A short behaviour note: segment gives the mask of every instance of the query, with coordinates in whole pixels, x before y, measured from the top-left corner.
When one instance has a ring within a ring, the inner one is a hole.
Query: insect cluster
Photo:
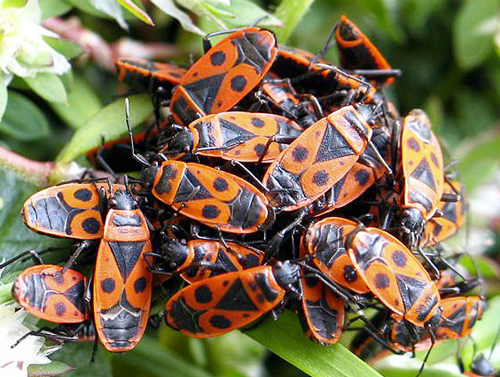
[[[60,324],[81,324],[60,327],[49,336],[76,340],[93,322],[99,341],[111,352],[130,351],[140,340],[148,323],[153,292],[169,297],[162,314],[169,326],[191,337],[212,337],[242,328],[269,314],[275,316],[286,307],[298,313],[309,338],[324,345],[334,344],[354,320],[346,317],[350,311],[366,324],[353,339],[352,350],[369,362],[388,351],[399,353],[427,349],[440,340],[466,337],[486,306],[483,296],[466,296],[480,281],[462,276],[441,244],[462,226],[466,204],[460,182],[445,170],[441,147],[423,110],[413,110],[402,118],[383,91],[399,74],[355,25],[344,16],[332,31],[341,61],[339,68],[308,52],[278,45],[273,32],[255,26],[213,34],[226,36],[212,48],[208,35],[204,41],[204,55],[188,68],[137,59],[124,59],[117,62],[118,79],[150,93],[155,104],[155,124],[130,139],[116,140],[88,153],[91,163],[118,176],[135,171],[141,174],[120,181],[85,179],[41,190],[26,201],[23,212],[26,225],[38,233],[76,240],[76,249],[64,266],[39,264],[24,271],[14,283],[14,296],[32,315]],[[97,252],[90,278],[72,268],[85,264],[80,254]],[[362,314],[367,307],[376,313],[371,319]],[[170,115],[164,121],[159,111],[168,107]]]

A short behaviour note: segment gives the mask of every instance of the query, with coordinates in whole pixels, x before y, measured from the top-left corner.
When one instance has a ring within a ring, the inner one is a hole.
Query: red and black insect
[[[99,193],[100,189],[107,190],[107,184],[99,183],[71,183],[58,186],[49,187],[34,194],[24,203],[22,214],[26,225],[31,229],[36,232],[53,236],[83,240],[102,239],[104,229],[100,209],[101,200]]]
[[[160,272],[168,274],[170,270],[179,273],[182,278],[190,283],[201,281],[214,276],[229,272],[239,271],[250,268],[261,266],[265,255],[262,251],[230,241],[224,242],[213,240],[199,240],[197,239],[188,241],[169,238],[161,241],[160,252],[152,255],[159,257],[167,266],[166,271]]]
[[[459,230],[463,224],[465,219],[466,204],[463,186],[460,182],[454,181],[449,183],[445,181],[444,195],[455,195],[457,192],[459,197],[457,201],[439,202],[436,210],[439,211],[440,216],[436,216],[432,218],[426,223],[425,230],[421,243],[422,246],[430,246],[443,241],[454,235]]]
[[[435,326],[439,321],[442,310],[440,306],[441,299],[438,289],[426,270],[415,256],[396,238],[383,230],[376,228],[367,228],[362,230],[357,229],[349,234],[346,241],[349,256],[359,276],[363,279],[370,290],[385,306],[405,320],[419,328]]]
[[[168,325],[188,336],[200,338],[217,336],[245,326],[253,322],[282,304],[287,294],[298,281],[300,273],[300,266],[284,261],[272,266],[262,266],[216,276],[195,283],[180,290],[166,303],[166,321]]]
[[[204,224],[231,233],[252,233],[262,229],[269,225],[273,220],[272,212],[268,211],[268,202],[266,198],[258,189],[238,176],[200,164],[177,161],[164,161],[160,166],[154,165],[145,168],[142,174],[142,179],[147,189],[159,200],[180,213]]]
[[[280,46],[275,62],[270,70],[282,78],[286,78],[293,83],[295,87],[301,88],[301,92],[308,93],[318,97],[325,96],[332,97],[332,94],[340,99],[339,104],[348,105],[355,101],[360,101],[366,103],[373,103],[377,102],[377,93],[376,88],[362,79],[351,75],[334,66],[320,60],[317,60],[315,55],[299,49],[284,46]]]
[[[79,323],[89,319],[89,312],[87,308],[88,302],[85,301],[85,291],[87,287],[87,279],[80,273],[71,269],[67,269],[63,272],[63,267],[52,265],[43,264],[30,267],[24,270],[16,279],[12,287],[12,296],[27,312],[36,317],[48,321],[58,323]]]
[[[151,61],[146,59],[138,58],[124,58],[116,60],[115,64],[119,80],[140,89],[145,90],[163,100],[171,97],[172,89],[177,85],[181,83],[182,79],[186,72],[186,69],[179,67],[175,65]]]
[[[212,157],[217,157],[228,160],[235,160],[245,162],[271,162],[287,145],[280,142],[290,143],[302,132],[302,128],[288,118],[273,114],[241,112],[226,112],[217,114],[207,115],[192,122],[187,128],[183,128],[175,134],[166,147],[161,152],[169,155],[176,152],[189,153]]]
[[[364,294],[370,291],[363,279],[359,276],[350,259],[345,246],[345,242],[347,235],[356,229],[357,225],[355,222],[343,218],[335,217],[328,217],[311,225],[301,241],[301,248],[304,252],[325,276],[342,286],[351,290],[357,293]]]
[[[395,79],[389,75],[397,75],[400,71],[394,71],[385,58],[376,47],[357,26],[344,15],[342,15],[339,23],[337,24],[335,36],[340,58],[341,66],[346,69],[355,71],[362,70],[362,73],[368,74],[378,72],[379,75],[370,75],[370,81],[377,85],[390,85]]]
[[[390,164],[391,160],[389,150],[391,140],[386,127],[374,127],[371,142],[351,169],[322,196],[315,201],[310,206],[310,213],[317,217],[347,205],[358,198],[377,182],[381,181],[387,172],[385,165],[381,163],[379,155]],[[373,148],[378,148],[375,153]]]
[[[300,287],[302,295],[301,300],[301,305],[299,311],[299,317],[303,328],[307,337],[316,342],[323,345],[328,345],[336,343],[340,337],[345,316],[344,300],[315,275],[306,273],[301,276],[300,281]],[[304,259],[307,255],[307,250],[301,245],[300,252],[300,257]]]
[[[321,119],[307,129],[284,150],[268,168],[263,178],[263,182],[269,191],[267,195],[272,205],[284,211],[289,211],[301,208],[309,204],[321,196],[348,173],[366,148],[372,135],[372,129],[367,122],[365,116],[361,115],[353,106],[347,106]]]
[[[248,94],[252,89],[256,87],[265,76],[274,61],[277,51],[275,35],[270,31],[256,27],[250,27],[234,31],[227,37],[206,52],[185,74],[180,83],[174,90],[170,109],[175,121],[182,125],[187,125],[200,116],[228,111]],[[207,36],[205,41],[209,41]]]
[[[106,349],[111,352],[123,352],[134,348],[144,333],[148,320],[151,301],[152,287],[152,274],[148,267],[145,254],[152,251],[149,231],[146,220],[132,194],[124,189],[118,189],[111,193],[111,187],[107,199],[108,209],[105,220],[104,229],[97,256],[93,284],[93,295],[94,319],[98,336]]]
[[[484,299],[478,296],[472,296],[470,297],[455,297],[442,299],[441,303],[442,313],[442,317],[437,325],[428,330],[418,329],[412,334],[398,316],[393,316],[387,330],[387,336],[391,344],[397,349],[406,352],[410,352],[426,350],[432,347],[432,345],[443,340],[464,338],[468,336],[477,320],[481,318],[486,305]]]
[[[416,109],[412,111],[405,117],[401,134],[400,150],[401,154],[401,166],[404,182],[403,194],[399,205],[401,210],[400,219],[400,225],[403,230],[402,237],[411,248],[419,244],[426,221],[430,220],[438,208],[444,189],[444,164],[440,144],[431,129],[431,123],[424,111]]]

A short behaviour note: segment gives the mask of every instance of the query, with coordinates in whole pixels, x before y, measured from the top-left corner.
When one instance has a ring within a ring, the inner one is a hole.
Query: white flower
[[[10,348],[15,342],[28,332],[35,328],[28,328],[23,322],[27,314],[24,309],[16,310],[17,304],[11,301],[0,305],[0,375],[12,377],[28,376],[27,369],[30,364],[46,364],[52,362],[46,357],[60,347],[53,347],[46,349],[44,346],[44,339],[36,336],[29,336],[14,348]]]
[[[4,4],[4,0],[0,0],[0,76],[4,75],[8,76],[12,74],[23,77],[33,77],[39,72],[48,72],[60,75],[68,71],[71,67],[65,57],[53,49],[44,41],[42,37],[58,37],[58,35],[40,26],[41,16],[41,12],[37,0],[27,0],[26,4],[22,7],[9,7]]]

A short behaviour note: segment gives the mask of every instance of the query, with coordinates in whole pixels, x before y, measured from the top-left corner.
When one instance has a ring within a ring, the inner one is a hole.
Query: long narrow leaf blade
[[[328,347],[324,347],[307,339],[302,332],[299,324],[298,317],[290,312],[284,312],[279,318],[277,322],[267,319],[256,327],[245,333],[263,345],[270,350],[306,373],[313,377],[372,377],[381,375],[341,345],[337,344]]]

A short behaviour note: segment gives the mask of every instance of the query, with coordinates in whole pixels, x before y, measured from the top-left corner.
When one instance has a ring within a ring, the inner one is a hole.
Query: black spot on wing
[[[115,290],[116,284],[115,280],[111,278],[106,278],[101,281],[101,288],[103,292],[107,293],[111,293]]]
[[[238,75],[231,79],[231,89],[237,92],[242,92],[245,90],[247,83],[247,82],[246,78],[242,75]]]
[[[101,226],[99,221],[93,217],[87,217],[82,223],[82,227],[84,231],[90,234],[98,234],[100,230]]]
[[[79,200],[85,202],[89,201],[92,197],[93,196],[92,192],[88,189],[87,188],[83,188],[74,192],[74,197]]]
[[[222,51],[218,50],[220,51],[216,51],[210,55],[210,60],[212,65],[216,66],[220,66],[223,65],[226,59],[226,54]]]
[[[232,323],[231,322],[226,316],[220,315],[212,315],[214,316],[210,317],[209,322],[212,326],[218,329],[226,329],[230,328]]]
[[[205,284],[203,284],[196,288],[195,293],[194,291],[195,297],[197,302],[204,304],[209,303],[212,299],[212,294],[211,290],[209,286]]]
[[[134,289],[135,293],[139,293],[144,292],[147,286],[147,281],[145,277],[143,276],[139,278],[134,282]]]
[[[220,210],[214,205],[205,205],[203,208],[202,212],[202,216],[207,219],[213,219],[217,218],[220,214]]]
[[[393,252],[392,251],[391,258],[395,265],[401,268],[403,268],[406,266],[407,262],[407,257],[405,252],[401,250],[397,250]]]

